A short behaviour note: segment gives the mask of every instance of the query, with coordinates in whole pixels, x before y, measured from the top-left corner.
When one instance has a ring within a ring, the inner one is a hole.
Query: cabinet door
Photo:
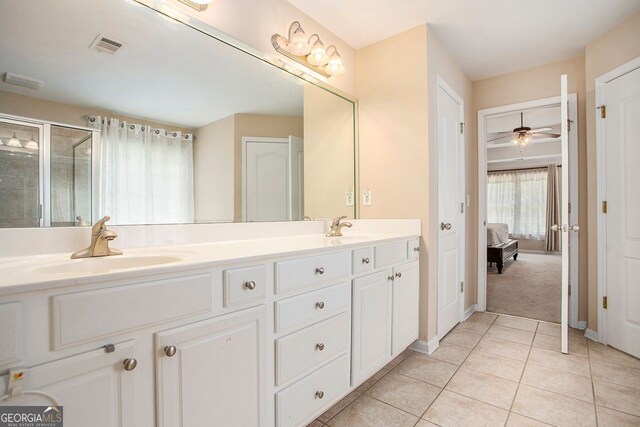
[[[357,384],[370,376],[387,363],[391,355],[391,347],[392,299],[391,270],[386,270],[381,272],[353,280],[353,310],[352,367],[352,385]]]
[[[140,424],[135,421],[136,412],[134,396],[137,371],[133,370],[127,371],[124,367],[124,361],[135,357],[134,340],[116,344],[113,352],[108,352],[103,348],[41,365],[28,369],[24,389],[42,391],[49,394],[63,407],[64,425],[68,427],[104,427],[135,426]],[[53,405],[46,397],[25,394],[21,397],[2,402],[3,405]],[[0,395],[5,395],[9,375],[5,375],[0,378]],[[151,357],[145,362],[152,363]],[[128,366],[135,369],[135,365],[131,364]],[[145,363],[140,359],[137,363]]]
[[[179,426],[192,427],[217,425],[232,427],[261,426],[266,425],[266,374],[265,307],[262,306],[195,323],[156,334],[156,348],[159,359],[157,367],[158,426],[175,427]]]
[[[394,267],[393,296],[393,356],[395,356],[405,349],[418,338],[419,314],[419,264],[417,261]]]

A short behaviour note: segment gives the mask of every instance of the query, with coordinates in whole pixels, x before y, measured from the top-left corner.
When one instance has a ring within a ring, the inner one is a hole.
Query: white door
[[[352,346],[352,384],[357,384],[372,375],[385,365],[391,355],[392,325],[392,286],[393,278],[391,269],[353,280],[353,320],[352,325],[353,329]]]
[[[274,138],[269,142],[247,140],[246,145],[245,184],[245,199],[246,221],[283,221],[289,219],[290,213],[290,184],[289,143],[288,139],[278,140]]]
[[[193,427],[217,425],[230,427],[267,426],[266,417],[266,369],[267,365],[265,332],[265,307],[261,306],[225,316],[195,323],[156,334],[156,353],[160,359],[157,364],[158,426]]]
[[[606,338],[607,344],[640,358],[640,221],[638,217],[640,210],[640,193],[638,186],[640,179],[640,67],[605,84],[604,97],[606,108],[605,131],[605,169],[607,210],[606,217],[606,293],[607,299],[606,322]]]
[[[418,338],[419,316],[419,263],[417,261],[394,267],[393,298],[392,355],[395,356],[403,351]]]
[[[464,140],[462,132],[463,109],[462,100],[439,79],[437,97],[438,167],[438,229],[433,231],[438,232],[438,310],[437,337],[442,338],[462,319],[464,298],[462,283],[464,267],[463,239],[464,233],[464,155],[463,148]]]
[[[561,155],[562,159],[561,178],[562,189],[561,190],[561,225],[558,230],[561,234],[562,280],[561,291],[561,351],[568,354],[568,323],[569,301],[569,261],[570,257],[569,250],[569,233],[578,230],[577,225],[573,226],[569,224],[569,175],[570,163],[569,159],[568,108],[567,75],[561,75]]]
[[[304,215],[304,198],[303,194],[304,186],[304,152],[303,139],[295,136],[289,136],[289,152],[290,186],[289,194],[290,202],[290,215],[289,220],[302,220]]]
[[[45,392],[55,399],[59,405],[63,406],[63,421],[65,426],[72,427],[94,426],[99,427],[119,427],[140,425],[144,420],[136,421],[135,394],[136,377],[142,373],[135,369],[138,363],[153,363],[151,358],[136,360],[137,363],[127,365],[132,370],[125,370],[124,360],[135,360],[135,341],[122,342],[115,345],[113,351],[107,352],[102,348],[75,356],[29,368],[24,389]],[[4,401],[1,405],[38,405],[53,406],[53,402],[43,396],[26,394],[21,397]],[[0,377],[0,395],[6,395],[9,374]]]

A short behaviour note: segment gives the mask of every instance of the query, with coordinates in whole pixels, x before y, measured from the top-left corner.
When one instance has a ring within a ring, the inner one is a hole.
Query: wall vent
[[[94,50],[112,55],[119,49],[123,46],[123,43],[117,41],[110,37],[106,37],[102,34],[99,34],[90,46],[90,49],[94,49]]]
[[[28,88],[35,90],[39,90],[43,85],[43,81],[23,76],[8,72],[6,72],[3,77],[3,81],[6,83]]]

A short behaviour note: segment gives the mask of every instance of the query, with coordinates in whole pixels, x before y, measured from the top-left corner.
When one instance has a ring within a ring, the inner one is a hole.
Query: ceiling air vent
[[[106,37],[102,34],[98,34],[98,35],[91,45],[90,48],[100,52],[106,53],[112,55],[119,49],[123,46],[123,43],[117,41],[112,38]]]
[[[11,84],[32,89],[34,90],[38,90],[43,86],[43,81],[23,76],[8,72],[7,71],[4,75],[3,79],[5,83]]]

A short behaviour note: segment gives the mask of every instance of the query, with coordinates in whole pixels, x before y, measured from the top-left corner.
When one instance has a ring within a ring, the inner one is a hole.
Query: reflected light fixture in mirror
[[[16,136],[16,134],[14,133],[12,138],[10,139],[6,145],[10,147],[22,147],[22,145],[19,140]]]
[[[32,150],[37,150],[39,149],[39,145],[38,144],[32,136],[30,140],[26,143],[25,148]]]

